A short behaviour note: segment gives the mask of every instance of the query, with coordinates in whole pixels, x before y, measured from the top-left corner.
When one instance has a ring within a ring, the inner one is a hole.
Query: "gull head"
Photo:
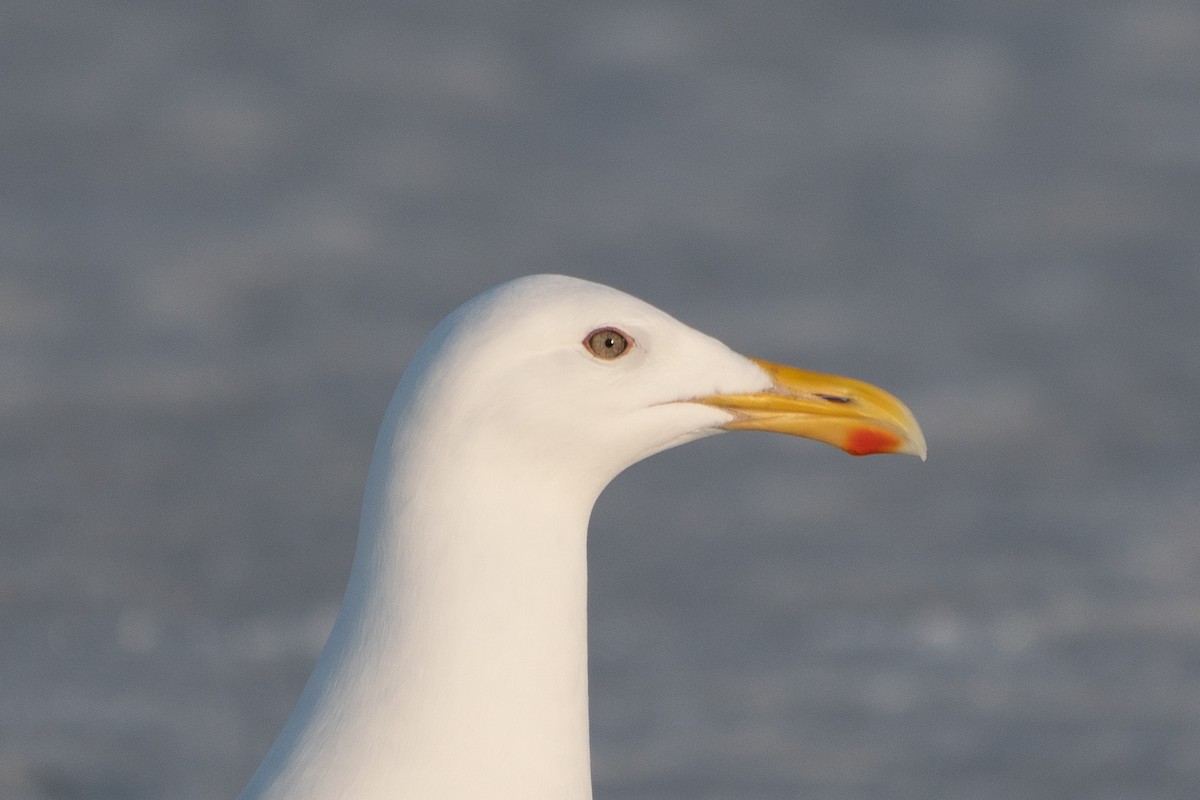
[[[513,280],[475,298],[451,314],[432,332],[407,370],[398,393],[408,414],[419,415],[422,426],[435,426],[443,446],[463,445],[464,452],[501,453],[513,463],[558,475],[577,476],[604,484],[628,465],[667,448],[726,430],[762,430],[791,434],[829,443],[853,454],[906,453],[925,458],[925,442],[917,422],[902,402],[886,392],[861,381],[778,365],[740,355],[721,342],[686,325],[648,303],[606,286],[560,275],[537,275]]]

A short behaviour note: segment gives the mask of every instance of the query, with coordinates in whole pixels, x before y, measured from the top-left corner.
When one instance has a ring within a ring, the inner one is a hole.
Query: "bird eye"
[[[602,328],[594,331],[585,338],[584,343],[591,353],[600,359],[613,360],[624,354],[632,342],[624,333],[612,328]]]

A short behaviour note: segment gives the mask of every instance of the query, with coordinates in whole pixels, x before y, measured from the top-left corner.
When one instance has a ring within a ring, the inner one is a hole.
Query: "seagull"
[[[747,358],[635,297],[603,285],[560,275],[534,275],[504,283],[465,303],[435,327],[403,373],[378,435],[365,491],[355,556],[343,604],[313,672],[287,723],[238,800],[587,800],[591,798],[586,629],[586,534],[591,509],[603,488],[628,465],[671,447],[727,430],[775,431],[829,443],[853,454],[904,453],[926,458],[926,443],[914,417],[899,399],[867,383]]]

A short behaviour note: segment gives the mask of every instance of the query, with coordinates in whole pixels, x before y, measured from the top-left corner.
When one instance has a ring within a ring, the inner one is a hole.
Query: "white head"
[[[411,409],[436,417],[440,431],[454,430],[523,463],[537,462],[553,470],[588,470],[609,480],[623,468],[660,450],[720,431],[730,413],[708,405],[686,401],[716,394],[767,390],[772,380],[759,365],[635,297],[605,286],[563,276],[539,275],[513,280],[475,298],[446,318],[430,335],[407,371],[400,392],[412,391]]]
[[[730,428],[774,430],[823,440],[853,452],[910,452],[924,457],[924,442],[914,419],[900,401],[873,387],[848,379],[780,367],[746,357],[645,302],[610,287],[560,275],[535,275],[507,282],[469,301],[442,321],[429,336],[406,371],[397,398],[412,413],[436,419],[439,431],[456,431],[479,446],[557,471],[585,470],[605,483],[631,463],[667,448]]]

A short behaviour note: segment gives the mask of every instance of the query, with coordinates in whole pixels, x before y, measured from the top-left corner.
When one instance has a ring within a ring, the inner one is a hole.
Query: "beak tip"
[[[917,456],[923,462],[927,461],[928,450],[925,438],[919,427],[914,427],[912,438],[912,454]]]

